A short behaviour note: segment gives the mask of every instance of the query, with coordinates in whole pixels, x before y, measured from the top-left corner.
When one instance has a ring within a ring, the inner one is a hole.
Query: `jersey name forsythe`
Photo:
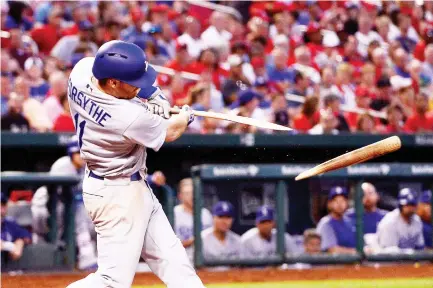
[[[71,81],[69,81],[68,90],[68,95],[70,98],[72,100],[84,109],[95,121],[97,123],[104,128],[103,122],[108,120],[108,118],[111,118],[111,115],[98,105],[89,98],[83,92],[78,90],[75,86],[73,86]]]

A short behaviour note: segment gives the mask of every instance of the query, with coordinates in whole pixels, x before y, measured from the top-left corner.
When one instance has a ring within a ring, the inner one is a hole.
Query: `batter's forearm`
[[[176,140],[184,133],[186,129],[188,124],[188,120],[187,119],[183,113],[179,113],[181,114],[172,115],[170,119],[167,121],[169,122],[166,135],[165,142],[171,142]]]

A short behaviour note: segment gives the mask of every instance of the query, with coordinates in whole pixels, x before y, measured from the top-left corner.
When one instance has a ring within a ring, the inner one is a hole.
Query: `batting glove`
[[[170,109],[171,107],[169,102],[159,87],[155,87],[157,88],[155,92],[148,98],[148,106],[150,110],[153,114],[156,114],[166,119],[170,119]]]
[[[185,105],[181,107],[180,113],[186,114],[188,120],[188,126],[193,122],[195,118],[194,113],[190,106],[186,105]]]

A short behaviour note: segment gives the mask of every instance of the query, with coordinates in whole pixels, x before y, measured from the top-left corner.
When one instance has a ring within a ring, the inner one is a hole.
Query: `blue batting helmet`
[[[67,145],[67,153],[71,158],[74,153],[78,153],[80,152],[79,145],[78,141],[77,136],[72,136]]]
[[[118,40],[114,40],[103,44],[98,50],[96,54],[92,70],[94,77],[99,80],[109,78],[113,78],[138,88],[145,89],[153,85],[156,79],[156,71],[150,66],[142,49],[138,46],[134,44]]]

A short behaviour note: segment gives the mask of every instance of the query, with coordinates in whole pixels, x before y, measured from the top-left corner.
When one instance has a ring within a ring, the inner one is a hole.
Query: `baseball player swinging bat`
[[[195,116],[205,117],[217,119],[221,120],[225,120],[238,123],[255,126],[261,128],[265,129],[269,129],[281,131],[290,131],[294,129],[284,126],[269,122],[241,116],[220,113],[208,111],[198,111],[194,110],[193,112]],[[170,111],[173,114],[178,114],[181,109],[175,108],[171,108]]]
[[[393,136],[369,145],[347,153],[332,159],[299,174],[295,179],[296,181],[304,179],[327,172],[335,170],[352,165],[367,161],[398,150],[401,148],[401,139],[397,136]]]

